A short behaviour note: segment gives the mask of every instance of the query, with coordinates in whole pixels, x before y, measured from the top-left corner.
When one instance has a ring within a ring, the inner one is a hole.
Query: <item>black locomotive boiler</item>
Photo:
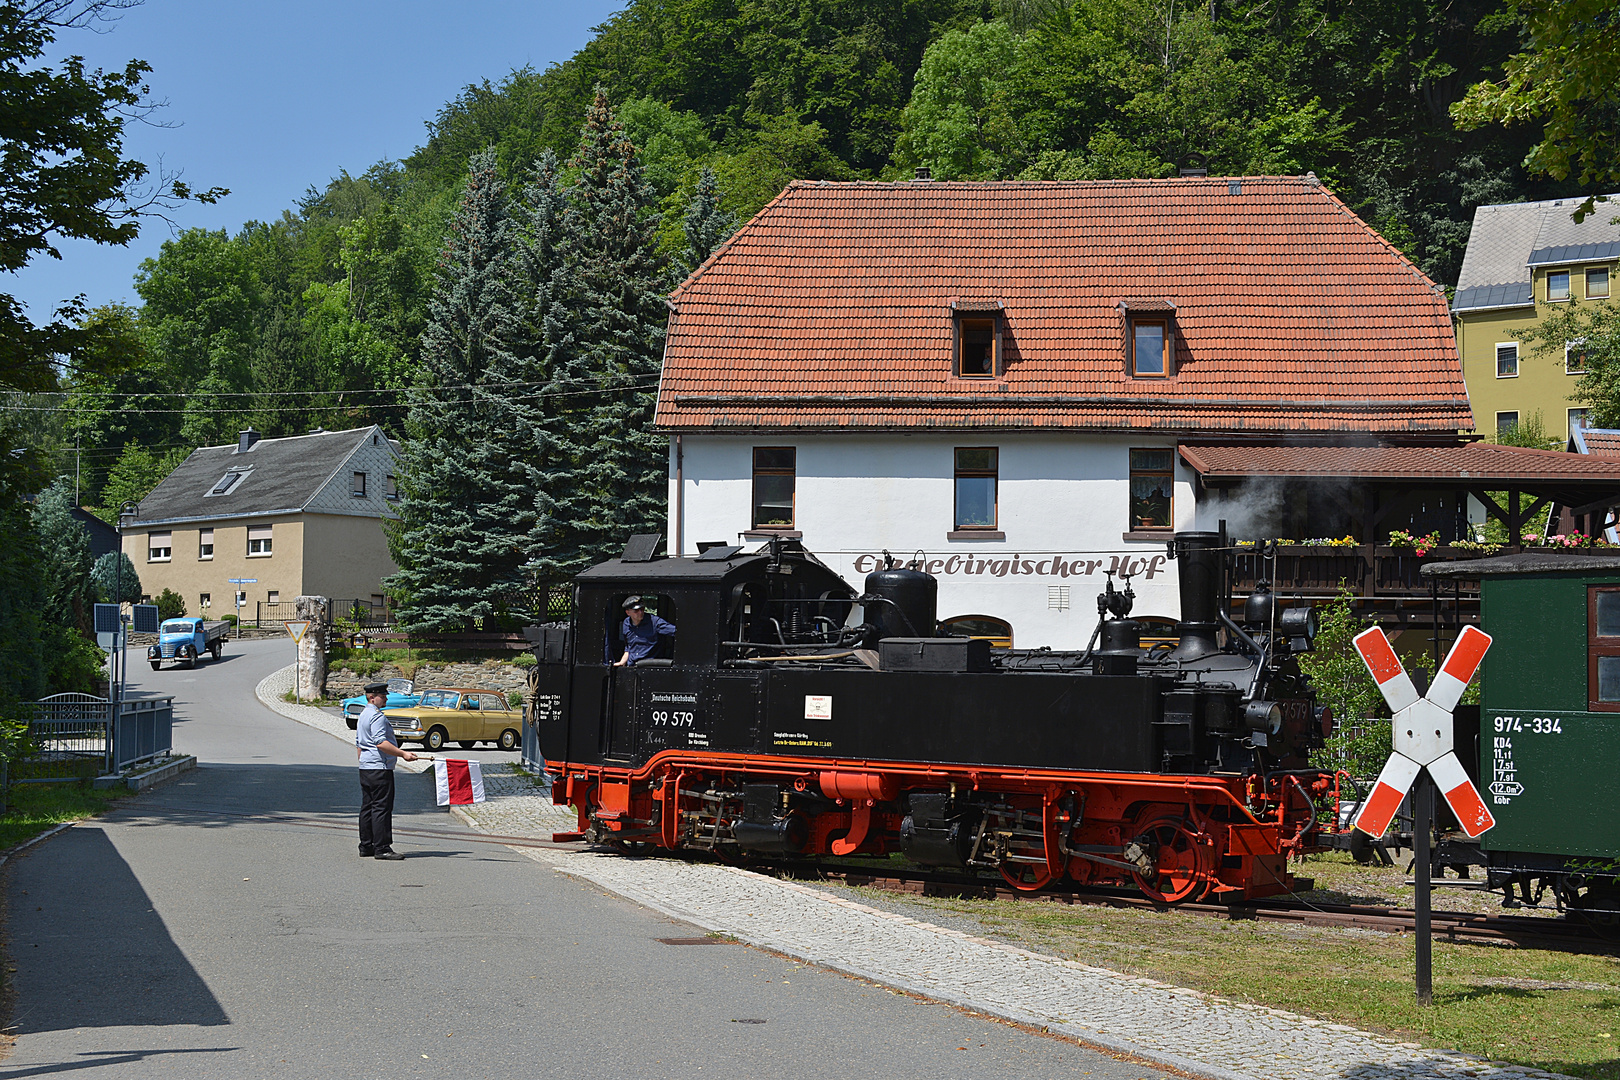
[[[628,848],[704,849],[727,859],[903,854],[920,865],[1000,872],[1015,888],[1038,889],[1062,877],[1081,885],[1133,885],[1155,900],[1242,899],[1289,889],[1288,857],[1319,849],[1336,822],[1337,778],[1305,760],[1324,734],[1312,693],[1293,659],[1315,636],[1314,614],[1306,607],[1279,610],[1264,589],[1249,597],[1236,619],[1222,607],[1227,556],[1219,533],[1177,533],[1169,548],[1178,568],[1183,610],[1175,645],[1143,648],[1130,594],[1106,583],[1091,644],[1083,651],[993,649],[986,640],[937,635],[934,577],[894,564],[869,575],[860,593],[798,544],[777,540],[754,552],[723,546],[694,557],[659,557],[655,544],[631,544],[624,558],[596,566],[576,578],[572,622],[530,629],[538,661],[531,715],[558,803],[578,809],[578,831],[557,836]],[[632,594],[678,630],[649,659],[619,667],[622,604]]]

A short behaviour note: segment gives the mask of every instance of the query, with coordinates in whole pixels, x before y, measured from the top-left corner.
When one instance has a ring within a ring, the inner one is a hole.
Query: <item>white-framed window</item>
[[[199,594],[199,610],[206,610],[211,608],[211,593],[204,592]]]
[[[153,532],[148,535],[148,562],[167,562],[172,560],[172,532]]]
[[[1517,342],[1496,343],[1495,349],[1496,357],[1496,378],[1517,378],[1519,373],[1519,348]]]
[[[355,471],[353,475],[352,496],[358,498],[365,498],[367,494],[367,474],[362,471]]]
[[[1570,274],[1568,270],[1562,271],[1552,271],[1547,274],[1547,300],[1551,302],[1566,301],[1571,298],[1570,285]]]
[[[267,602],[273,604],[279,603],[279,590],[267,590]]]
[[[1608,267],[1595,267],[1586,269],[1585,274],[1586,297],[1589,299],[1608,298],[1610,294],[1610,271]]]
[[[1567,409],[1568,429],[1569,437],[1572,441],[1576,431],[1589,427],[1589,408],[1571,408]]]
[[[1496,418],[1496,431],[1498,438],[1504,437],[1512,433],[1518,427],[1520,414],[1517,410],[1512,411],[1499,411],[1495,414]]]
[[[1565,374],[1577,375],[1584,374],[1587,356],[1586,343],[1585,338],[1567,341],[1565,345]]]
[[[248,526],[248,549],[247,553],[249,557],[269,557],[272,553],[272,525],[263,526]]]
[[[214,529],[210,528],[199,529],[199,539],[198,556],[199,560],[211,560],[214,556]]]

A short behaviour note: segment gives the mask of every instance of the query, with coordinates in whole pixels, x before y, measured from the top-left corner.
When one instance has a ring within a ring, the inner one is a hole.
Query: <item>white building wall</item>
[[[1164,539],[1127,540],[1129,449],[1173,447],[1165,438],[1064,434],[977,434],[964,432],[939,434],[761,436],[683,435],[681,458],[682,491],[676,491],[674,450],[671,457],[669,548],[682,536],[686,554],[694,553],[702,540],[757,545],[740,537],[750,529],[753,446],[793,446],[797,449],[795,526],[807,547],[859,590],[885,548],[905,562],[921,551],[925,569],[939,577],[941,618],[980,613],[1009,620],[1018,647],[1083,648],[1096,623],[1095,595],[1103,588],[1106,569],[1126,567],[1135,574],[1136,615],[1180,615],[1175,565],[1167,559]],[[995,446],[999,449],[998,524],[1005,541],[946,539],[954,524],[954,448],[961,446]],[[1172,510],[1176,528],[1192,529],[1195,518],[1192,474],[1178,458]],[[1051,587],[1068,587],[1067,610],[1054,609]]]

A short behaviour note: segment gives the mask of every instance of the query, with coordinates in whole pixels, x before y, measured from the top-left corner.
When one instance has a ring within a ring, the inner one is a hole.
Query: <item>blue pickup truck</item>
[[[164,660],[175,661],[188,668],[193,668],[205,652],[210,653],[216,661],[221,655],[230,625],[223,621],[206,621],[202,619],[185,617],[166,620],[159,627],[159,643],[148,647],[148,659],[153,670],[158,670]]]

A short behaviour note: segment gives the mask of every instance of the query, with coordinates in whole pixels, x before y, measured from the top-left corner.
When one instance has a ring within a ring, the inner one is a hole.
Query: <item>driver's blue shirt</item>
[[[677,632],[674,625],[649,611],[638,626],[626,615],[621,626],[621,637],[625,643],[625,649],[628,653],[628,663],[632,665],[654,653],[658,636],[672,636]],[[617,662],[619,656],[611,655],[607,658],[609,663]]]

